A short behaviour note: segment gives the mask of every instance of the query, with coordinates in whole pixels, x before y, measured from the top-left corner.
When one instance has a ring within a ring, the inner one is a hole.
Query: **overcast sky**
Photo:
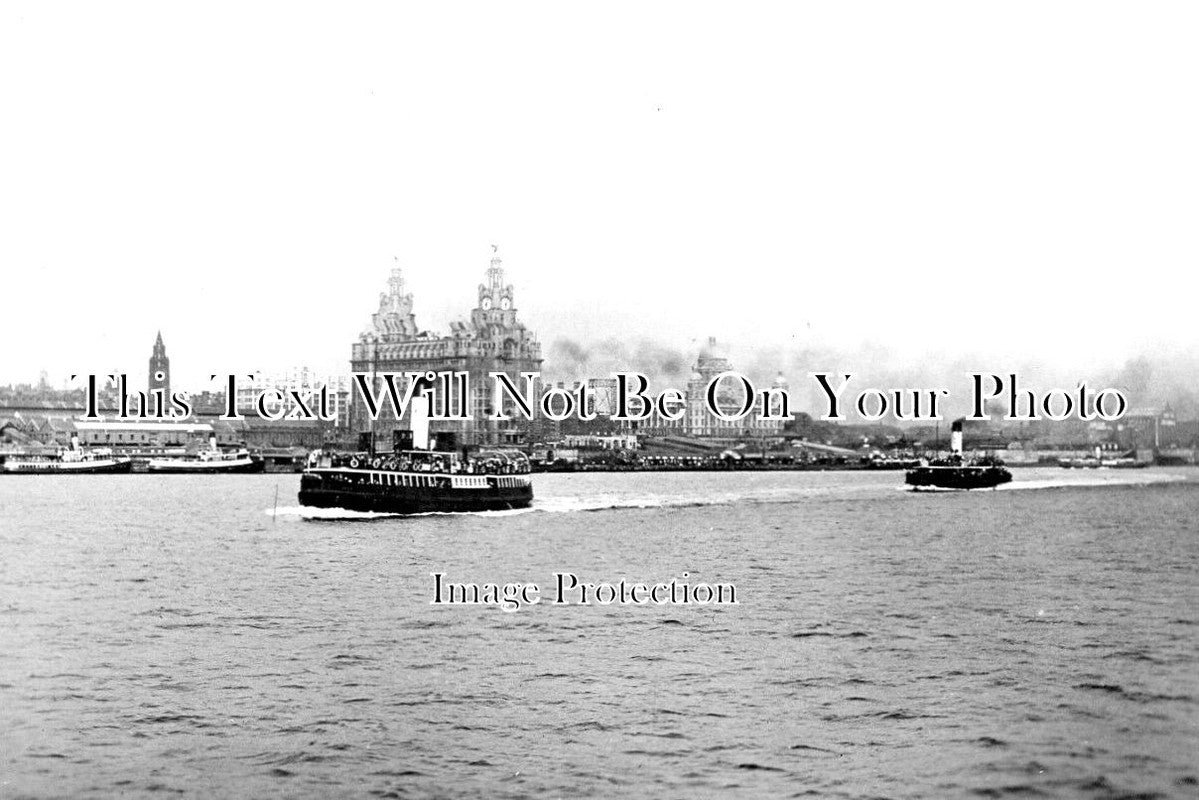
[[[141,376],[157,330],[163,331],[177,384],[198,390],[209,372],[344,364],[397,258],[405,269],[420,326],[440,331],[470,311],[494,244],[498,244],[523,317],[543,341],[651,338],[684,349],[712,334],[743,349],[785,352],[815,347],[853,352],[866,341],[916,363],[930,352],[968,354],[989,370],[1031,360],[1097,369],[1142,351],[1196,344],[1194,272],[1199,263],[1199,4],[1082,3],[566,4],[160,4],[50,4],[10,2],[0,5],[0,263],[4,276],[0,383],[119,368]]]

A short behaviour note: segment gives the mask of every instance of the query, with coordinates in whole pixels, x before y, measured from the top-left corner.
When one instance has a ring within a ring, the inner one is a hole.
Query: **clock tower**
[[[484,427],[476,432],[476,441],[498,444],[512,443],[523,438],[522,423],[514,419],[502,422],[492,422],[487,419],[492,412],[491,372],[504,372],[519,386],[521,372],[540,372],[542,360],[540,346],[534,334],[518,321],[512,285],[505,283],[502,263],[493,244],[493,253],[484,283],[478,286],[478,303],[471,313],[469,327],[475,356],[467,361],[474,393],[472,404],[477,418]]]
[[[479,332],[494,332],[496,328],[503,329],[514,327],[516,322],[516,316],[513,297],[513,287],[505,284],[501,260],[496,253],[493,244],[493,255],[486,276],[486,282],[478,286],[478,303],[471,315],[472,326]]]
[[[171,394],[170,385],[170,364],[160,331],[159,331],[149,360],[148,377],[148,392],[147,397],[152,398],[155,390],[159,389],[163,390],[164,402],[169,402]]]

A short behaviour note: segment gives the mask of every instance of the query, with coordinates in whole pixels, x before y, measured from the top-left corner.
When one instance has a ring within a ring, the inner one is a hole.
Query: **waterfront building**
[[[541,347],[534,333],[518,320],[513,287],[505,283],[501,259],[493,255],[484,281],[478,288],[477,299],[468,321],[452,322],[449,335],[443,336],[418,329],[413,309],[413,297],[406,289],[401,268],[392,269],[387,291],[380,295],[378,308],[351,351],[351,372],[371,375],[387,372],[467,372],[470,377],[471,396],[467,398],[450,397],[451,408],[466,405],[468,421],[431,421],[430,433],[455,435],[457,444],[518,444],[524,442],[529,423],[523,419],[491,420],[493,393],[491,372],[504,372],[522,389],[521,372],[540,372],[542,362]],[[351,403],[351,425],[358,433],[372,431],[380,449],[390,449],[393,431],[408,429],[407,419],[397,421],[386,403],[377,421],[370,423],[362,397],[354,390]],[[382,389],[381,379],[373,384]]]
[[[310,450],[326,446],[335,440],[336,433],[331,423],[327,423],[317,420],[264,420],[254,415],[247,415],[246,419],[239,423],[242,440],[247,447],[259,449],[275,449],[298,448]]]
[[[193,416],[187,420],[151,420],[133,421],[105,420],[93,421],[78,419],[71,423],[71,429],[78,433],[80,444],[128,451],[149,452],[171,448],[206,448],[213,437],[221,447],[245,446],[255,449],[303,448],[314,449],[325,445],[329,436],[329,426],[313,420],[264,420],[249,414],[244,420],[223,420],[216,417]],[[69,433],[56,436],[52,439],[63,444],[69,439]]]
[[[1164,407],[1140,407],[1129,410],[1122,419],[1114,423],[1116,428],[1116,439],[1122,447],[1143,449],[1155,451],[1161,448],[1175,445],[1179,440],[1176,415],[1169,404]]]
[[[736,437],[743,426],[741,420],[724,420],[711,413],[707,405],[707,388],[712,379],[724,372],[733,371],[732,362],[717,352],[716,339],[709,338],[707,346],[700,351],[687,385],[686,424],[686,434],[699,437]],[[717,395],[716,405],[723,411],[733,414],[740,405],[732,395],[733,389],[726,380]]]
[[[221,391],[205,390],[200,392],[191,393],[190,397],[194,416],[198,419],[203,418],[218,417],[225,412],[225,392]]]
[[[241,413],[248,415],[254,414],[255,403],[264,390],[277,390],[287,396],[290,391],[300,392],[301,397],[311,397],[310,410],[316,414],[317,395],[322,388],[327,388],[330,405],[336,416],[333,428],[346,429],[349,423],[349,406],[350,378],[345,374],[322,373],[307,366],[293,366],[279,372],[269,373],[261,371],[254,373],[253,380],[238,384],[237,406]],[[269,412],[276,413],[279,407],[279,402],[268,402],[266,407]],[[290,409],[290,401],[284,406]]]
[[[120,449],[154,449],[158,448],[199,447],[205,445],[214,434],[213,426],[208,423],[171,421],[127,421],[105,420],[95,421],[77,420],[72,423],[82,445]]]
[[[677,420],[668,419],[653,411],[647,419],[625,425],[643,435],[656,436],[680,436],[728,440],[751,438],[768,438],[782,435],[786,419],[770,419],[762,413],[760,397],[755,397],[750,413],[740,419],[724,419],[712,413],[707,405],[707,388],[711,381],[723,372],[736,372],[731,361],[723,355],[714,338],[709,338],[706,346],[699,351],[685,390],[685,413]],[[731,417],[739,411],[744,401],[741,389],[736,381],[728,379],[722,382],[716,398],[716,406]],[[778,416],[782,412],[780,395],[776,391],[769,406],[770,416]],[[780,372],[770,388],[785,391],[788,387],[787,381]],[[615,391],[614,382],[609,390],[614,404]]]
[[[624,434],[600,435],[582,434],[584,435],[570,434],[564,436],[559,440],[562,447],[580,449],[615,450],[636,450],[639,446],[639,441],[636,434]]]

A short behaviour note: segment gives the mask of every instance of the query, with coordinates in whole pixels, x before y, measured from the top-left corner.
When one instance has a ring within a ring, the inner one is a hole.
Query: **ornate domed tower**
[[[789,412],[789,408],[784,410],[783,395],[789,394],[789,383],[781,371],[779,371],[773,383],[772,387],[773,391],[771,397],[769,411],[772,416],[778,416],[783,415],[785,410]]]
[[[493,247],[493,255],[486,276],[486,282],[478,286],[478,303],[471,315],[472,324],[479,335],[486,336],[517,327],[513,296],[513,286],[504,284],[504,276],[501,260]]]
[[[485,419],[491,410],[491,372],[503,372],[519,384],[521,372],[539,372],[542,364],[541,349],[535,334],[518,321],[512,284],[505,284],[502,263],[493,244],[493,255],[486,273],[486,281],[478,286],[478,301],[470,316],[471,356],[463,365],[471,374],[474,396],[472,406],[482,424],[473,434],[480,443],[511,444],[519,439],[521,425],[515,421],[493,423]]]
[[[413,295],[405,292],[405,285],[401,269],[397,266],[392,269],[388,284],[388,291],[380,294],[378,309],[372,316],[370,325],[360,338],[360,342],[372,341],[390,343],[407,341],[417,336],[418,332],[413,311]]]

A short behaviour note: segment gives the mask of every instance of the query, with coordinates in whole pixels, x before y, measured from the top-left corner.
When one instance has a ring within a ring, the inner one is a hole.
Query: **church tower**
[[[166,354],[161,332],[159,330],[149,362],[148,379],[148,398],[152,398],[155,389],[162,389],[164,401],[168,403],[171,396],[170,389],[170,374],[169,359]]]

